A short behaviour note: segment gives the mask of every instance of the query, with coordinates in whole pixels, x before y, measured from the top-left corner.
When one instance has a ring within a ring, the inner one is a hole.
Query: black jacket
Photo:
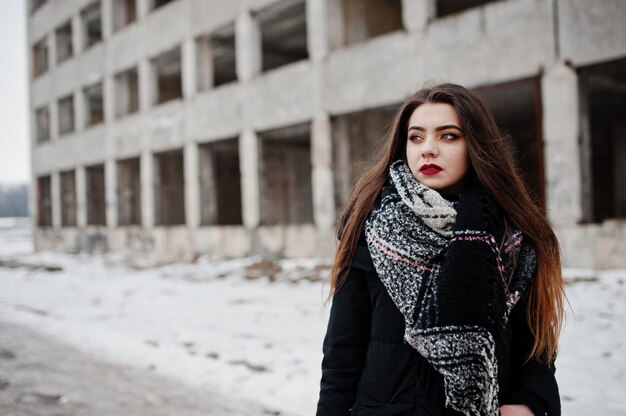
[[[323,347],[321,390],[317,410],[317,416],[375,415],[380,416],[420,416],[459,415],[460,413],[445,408],[444,386],[442,378],[421,355],[403,341],[404,329],[404,319],[388,294],[376,272],[363,236],[360,237],[348,277],[334,297]],[[560,415],[560,399],[553,368],[534,361],[524,362],[533,340],[527,324],[524,311],[525,303],[523,298],[514,308],[509,323],[508,335],[510,340],[499,369],[500,404],[526,404],[537,415]]]

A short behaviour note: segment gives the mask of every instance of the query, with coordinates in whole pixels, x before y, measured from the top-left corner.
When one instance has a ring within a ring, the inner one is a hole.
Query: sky
[[[26,183],[30,181],[30,174],[28,106],[28,73],[26,29],[26,0],[0,0],[0,26],[3,36],[0,36],[0,56],[4,57],[0,66],[0,184],[11,184]]]

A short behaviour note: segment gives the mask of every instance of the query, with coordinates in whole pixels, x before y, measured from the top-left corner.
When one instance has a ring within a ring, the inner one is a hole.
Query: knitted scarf
[[[511,310],[526,288],[535,266],[534,251],[523,240],[521,232],[515,231],[502,247],[497,243],[503,240],[504,226],[496,205],[477,180],[471,180],[459,195],[458,201],[451,202],[416,180],[404,161],[400,160],[390,166],[390,179],[383,188],[380,203],[372,210],[365,223],[365,235],[375,268],[388,293],[405,319],[405,341],[415,349],[444,377],[446,406],[467,415],[499,415],[498,392],[498,355],[503,345],[503,334]]]

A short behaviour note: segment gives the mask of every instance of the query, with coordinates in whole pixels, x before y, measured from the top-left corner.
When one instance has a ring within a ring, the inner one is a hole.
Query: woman
[[[400,107],[389,131],[384,152],[356,184],[338,229],[339,244],[331,275],[332,306],[324,346],[321,388],[317,415],[560,415],[560,402],[553,365],[557,349],[558,335],[563,315],[563,287],[558,242],[545,217],[529,195],[514,165],[512,156],[491,115],[477,95],[458,85],[443,84],[418,91]]]

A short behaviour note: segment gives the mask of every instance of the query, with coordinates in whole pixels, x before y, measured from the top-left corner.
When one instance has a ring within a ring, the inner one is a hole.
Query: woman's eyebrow
[[[461,128],[453,124],[447,124],[449,125],[445,125],[437,127],[435,130],[438,131],[450,129],[455,129],[461,131],[462,131]]]
[[[453,124],[449,124],[447,125],[439,126],[434,130],[438,131],[450,129],[455,129],[461,131],[462,131],[461,128]],[[408,128],[408,131],[415,130],[421,131],[425,131],[425,128],[418,126],[412,126]]]

